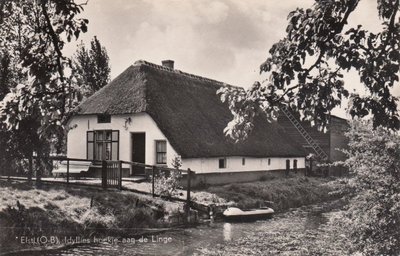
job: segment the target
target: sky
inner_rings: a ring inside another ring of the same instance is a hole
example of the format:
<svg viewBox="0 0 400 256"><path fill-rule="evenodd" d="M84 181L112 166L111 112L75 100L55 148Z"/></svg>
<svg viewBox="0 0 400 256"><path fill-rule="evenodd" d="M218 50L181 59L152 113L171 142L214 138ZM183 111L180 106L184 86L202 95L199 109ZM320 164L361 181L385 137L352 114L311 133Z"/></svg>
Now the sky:
<svg viewBox="0 0 400 256"><path fill-rule="evenodd" d="M71 43L66 49L66 54L72 54L81 39L87 45L95 35L107 50L110 59L111 69L111 79L117 76L137 60L144 60L158 64L163 60L170 59L175 61L175 68L185 72L203 76L230 84L248 88L256 81L262 81L259 72L259 66L268 56L268 51L273 44L283 38L287 24L287 16L289 12L298 8L306 8L311 7L314 1L310 0L157 0L89 0L82 16L89 19L89 30L76 42ZM363 0L354 14L349 18L349 25L361 24L371 31L379 31L381 21L376 16L376 0ZM365 89L360 85L358 76L354 73L345 76L347 88L361 92ZM334 111L337 116L347 117L345 113L346 101L341 108ZM400 89L396 88L395 95L400 95Z"/></svg>

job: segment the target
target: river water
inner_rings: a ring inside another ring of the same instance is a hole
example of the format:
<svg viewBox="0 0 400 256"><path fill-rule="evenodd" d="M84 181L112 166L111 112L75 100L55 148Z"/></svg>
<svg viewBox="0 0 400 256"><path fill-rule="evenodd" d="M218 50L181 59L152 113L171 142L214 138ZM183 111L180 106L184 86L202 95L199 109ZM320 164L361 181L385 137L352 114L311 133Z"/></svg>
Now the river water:
<svg viewBox="0 0 400 256"><path fill-rule="evenodd" d="M217 222L205 224L192 228L168 230L157 235L150 235L133 239L107 237L108 241L97 240L88 244L74 245L61 249L37 252L39 253L28 252L24 255L113 255L117 256L128 255L251 255L306 255L316 251L316 244L325 242L320 238L330 236L324 228L337 210L328 203L293 209L285 213L277 214L271 219L247 223L233 223ZM328 255L330 250L324 250L324 255Z"/></svg>

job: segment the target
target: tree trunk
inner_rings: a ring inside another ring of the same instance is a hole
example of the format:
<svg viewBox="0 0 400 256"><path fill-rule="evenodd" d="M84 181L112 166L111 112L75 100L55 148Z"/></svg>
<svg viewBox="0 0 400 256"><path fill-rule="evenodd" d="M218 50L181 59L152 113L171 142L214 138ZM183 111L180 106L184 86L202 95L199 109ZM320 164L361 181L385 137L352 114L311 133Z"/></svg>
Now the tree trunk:
<svg viewBox="0 0 400 256"><path fill-rule="evenodd" d="M29 157L28 162L29 160L28 165L28 183L31 184L32 182L33 166L33 161L32 156L33 158L32 153Z"/></svg>
<svg viewBox="0 0 400 256"><path fill-rule="evenodd" d="M41 171L42 165L42 154L41 150L39 150L37 151L36 166L36 186L39 187L40 187L41 183L42 169Z"/></svg>

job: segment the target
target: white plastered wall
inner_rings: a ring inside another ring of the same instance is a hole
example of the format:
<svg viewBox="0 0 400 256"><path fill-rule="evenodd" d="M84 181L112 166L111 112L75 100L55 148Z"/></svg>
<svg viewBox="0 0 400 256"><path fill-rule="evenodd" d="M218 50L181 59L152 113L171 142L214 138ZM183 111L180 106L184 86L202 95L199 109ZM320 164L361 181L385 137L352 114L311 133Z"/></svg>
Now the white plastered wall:
<svg viewBox="0 0 400 256"><path fill-rule="evenodd" d="M74 158L86 159L87 153L87 143L86 139L87 131L102 130L119 130L120 134L119 143L119 160L131 161L131 134L144 132L146 135L146 141L145 158L146 164L155 165L156 161L155 140L167 140L167 165L172 168L171 163L173 158L178 155L152 118L147 113L138 113L140 114L120 115L115 115L111 116L111 123L97 123L97 115L82 115L72 117L69 123L69 127L75 127L69 131L67 145L67 157ZM189 168L197 173L206 173L255 171L276 170L286 170L286 160L290 160L290 167L293 168L293 160L297 160L297 168L305 168L305 157L299 157L295 158L291 157L286 158L275 157L265 158L245 157L245 165L242 164L243 157L236 156L226 157L226 168L219 169L219 159L225 157L199 158L190 158L182 160L182 169L187 169ZM127 118L131 119L131 123L126 123ZM270 164L267 163L270 158Z"/></svg>
<svg viewBox="0 0 400 256"><path fill-rule="evenodd" d="M232 157L206 158L197 158L183 159L183 163L182 168L186 169L189 168L197 173L215 173L234 172L255 171L278 170L286 170L286 160L290 160L290 167L292 170L294 160L297 160L297 169L305 168L305 157L274 157L266 158L244 157L238 157L234 156ZM219 168L219 159L223 158L227 159L226 160L226 168ZM243 158L246 159L245 160L243 165ZM270 159L270 162L267 160Z"/></svg>
<svg viewBox="0 0 400 256"><path fill-rule="evenodd" d="M97 115L87 115L73 116L68 125L72 127L77 126L68 132L67 151L67 156L70 158L79 158L86 159L87 153L87 144L86 137L87 131L102 130L119 130L120 134L119 143L119 160L131 161L131 147L131 133L145 133L146 138L145 153L146 164L155 165L156 161L155 140L167 140L167 164L170 166L172 160L177 154L152 118L147 113L138 113L140 114L120 115L112 115L110 123L97 123ZM131 119L131 123L126 123L127 118Z"/></svg>

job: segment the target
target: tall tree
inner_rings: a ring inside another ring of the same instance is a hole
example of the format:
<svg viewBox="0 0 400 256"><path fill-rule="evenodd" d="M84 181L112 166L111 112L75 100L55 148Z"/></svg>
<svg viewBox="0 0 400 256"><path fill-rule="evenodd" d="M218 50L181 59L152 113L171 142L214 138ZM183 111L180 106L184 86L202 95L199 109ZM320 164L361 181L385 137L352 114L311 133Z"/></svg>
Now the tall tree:
<svg viewBox="0 0 400 256"><path fill-rule="evenodd" d="M1 101L8 92L8 82L10 79L10 60L8 55L4 53L0 55L0 99ZM6 164L6 159L11 157L8 154L7 145L6 147L7 141L7 134L5 130L0 129L0 172L4 175L6 171L5 172Z"/></svg>
<svg viewBox="0 0 400 256"><path fill-rule="evenodd" d="M397 227L400 220L399 211L399 135L392 130L400 130L400 123L398 109L398 99L392 95L391 90L395 86L399 86L400 51L400 33L399 10L400 0L377 0L377 15L382 22L381 29L378 33L369 32L361 25L349 28L348 19L358 7L360 0L317 0L311 9L298 9L290 13L288 17L289 23L286 30L286 36L270 48L270 55L260 68L260 72L270 76L264 83L257 82L247 91L235 88L222 88L219 92L222 99L228 101L234 118L228 125L225 131L228 135L237 140L243 139L251 132L254 116L264 112L269 119L274 119L283 106L298 112L303 120L309 120L322 130L327 127L331 110L340 104L344 98L349 97L350 101L349 112L353 117L362 117L371 116L372 124L361 123L355 124L349 134L350 140L349 158L345 163L350 169L351 176L345 179L343 183L353 192L346 218L350 241L355 245L353 249L367 255L399 255L400 237ZM366 90L366 94L349 93L343 78L343 73L352 70L359 75L360 81Z"/></svg>
<svg viewBox="0 0 400 256"><path fill-rule="evenodd" d="M358 6L359 0L316 0L312 8L306 9L297 9L289 14L286 35L283 39L273 45L269 51L270 55L260 67L260 72L268 75L268 79L264 83L257 82L247 91L235 88L224 88L219 91L223 100L227 100L234 117L227 127L226 133L235 139L245 138L251 130L253 117L258 113L264 112L271 119L275 118L280 107L285 106L299 112L302 119L310 121L322 129L326 128L331 110L340 105L343 99L349 96L351 104L348 112L354 117L372 116L374 128L380 125L394 129L400 129L399 114L397 108L398 99L392 95L391 90L394 86L398 86L400 59L400 45L399 0L377 0L377 15L382 21L381 31L374 33L367 31L361 24L350 28L347 22ZM366 90L366 95L348 92L343 77L343 73L352 70L357 72Z"/></svg>
<svg viewBox="0 0 400 256"><path fill-rule="evenodd" d="M105 47L102 46L96 36L92 40L90 44L90 49L86 49L85 45L81 43L75 55L74 64L76 76L77 78L78 86L82 87L84 94L83 96L87 97L89 96L107 84L110 80L110 73L111 69L109 63L109 58Z"/></svg>
<svg viewBox="0 0 400 256"><path fill-rule="evenodd" d="M50 144L62 137L67 119L76 104L72 95L75 89L71 84L71 77L68 71L71 67L71 61L63 55L62 51L65 44L64 37L69 42L73 37L78 38L81 32L86 32L88 20L76 17L83 11L83 4L78 4L73 0L65 0L61 1L55 0L5 0L0 3L0 49L9 54L10 59L14 61L23 78L15 88L9 87L10 91L2 100L0 106L0 118L2 122L2 128L11 133L8 146L18 155L25 158L31 157L34 151L39 157L48 156ZM40 177L41 168L36 173ZM13 145L23 146L17 148Z"/></svg>
<svg viewBox="0 0 400 256"><path fill-rule="evenodd" d="M0 54L0 99L1 101L4 97L9 91L9 87L15 87L10 83L12 83L12 79L11 62L10 56L5 52L2 54Z"/></svg>

